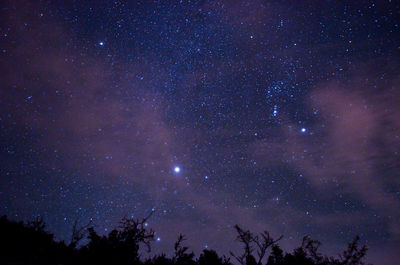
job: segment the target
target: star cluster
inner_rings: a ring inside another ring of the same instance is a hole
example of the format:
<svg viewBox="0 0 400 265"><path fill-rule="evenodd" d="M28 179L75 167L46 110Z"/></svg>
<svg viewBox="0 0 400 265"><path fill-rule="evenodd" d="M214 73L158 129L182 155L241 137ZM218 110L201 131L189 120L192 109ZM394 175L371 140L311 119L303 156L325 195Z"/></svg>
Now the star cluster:
<svg viewBox="0 0 400 265"><path fill-rule="evenodd" d="M378 264L393 264L400 257L396 249L400 243L400 108L399 65L400 61L399 4L395 1L255 1L7 1L1 4L0 43L1 86L0 91L0 213L17 220L27 220L41 215L59 239L69 238L74 220L91 221L104 233L115 227L123 216L139 218L155 212L147 225L156 230L155 249L171 253L173 242L179 233L186 234L189 246L197 253L205 247L224 253L236 248L233 225L238 224L255 231L268 229L274 237L284 233L283 247L292 248L306 234L325 243L328 252L337 253L340 246L358 234L370 247L369 260Z"/></svg>

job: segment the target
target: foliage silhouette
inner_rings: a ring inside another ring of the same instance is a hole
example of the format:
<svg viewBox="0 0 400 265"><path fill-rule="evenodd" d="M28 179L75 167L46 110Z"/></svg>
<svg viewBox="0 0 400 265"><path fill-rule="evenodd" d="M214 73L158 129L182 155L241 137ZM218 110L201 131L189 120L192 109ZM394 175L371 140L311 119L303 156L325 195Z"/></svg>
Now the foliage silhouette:
<svg viewBox="0 0 400 265"><path fill-rule="evenodd" d="M87 236L88 232L88 230L91 226L91 222L88 223L88 224L81 226L79 225L78 220L75 220L72 229L71 239L69 245L69 246L73 248L76 248L81 241L82 240Z"/></svg>
<svg viewBox="0 0 400 265"><path fill-rule="evenodd" d="M230 259L225 257L226 256L220 257L219 257L217 253L213 250L210 250L204 249L198 260L198 265L230 265Z"/></svg>
<svg viewBox="0 0 400 265"><path fill-rule="evenodd" d="M92 227L88 228L89 236L88 234L89 243L81 249L81 251L85 257L87 264L93 264L140 264L140 254L139 256L140 243L146 246L149 253L151 249L151 243L154 239L154 230L147 230L145 224L150 216L149 216L141 220L123 218L118 229L114 229L106 236L99 236Z"/></svg>
<svg viewBox="0 0 400 265"><path fill-rule="evenodd" d="M238 236L237 236L236 240L243 244L243 248L244 252L240 255L236 255L232 252L230 252L233 257L242 265L261 265L263 259L266 254L268 248L275 244L282 239L281 235L276 241L271 237L268 231L264 231L259 235L255 235L248 230L244 230L237 225L233 226L237 232ZM256 250L257 256L257 260L252 253Z"/></svg>
<svg viewBox="0 0 400 265"><path fill-rule="evenodd" d="M184 236L185 235L180 234L177 241L175 242L174 247L174 257L172 258L172 262L173 264L182 265L194 265L196 264L193 259L194 258L194 254L193 252L189 253L187 253L188 249L188 247L184 246L182 246L183 241L186 240Z"/></svg>
<svg viewBox="0 0 400 265"><path fill-rule="evenodd" d="M73 264L77 251L76 249L68 247L64 242L56 242L52 234L46 232L44 222L39 218L26 224L22 222L11 222L4 216L0 218L0 264L59 264L59 260L63 260L66 263Z"/></svg>
<svg viewBox="0 0 400 265"><path fill-rule="evenodd" d="M324 256L318 252L318 248L322 245L319 241L306 237L303 238L302 245L294 250L293 253L288 253L284 254L282 249L276 244L272 247L272 250L266 265L294 265L292 264L301 265L364 265L363 259L365 258L367 249L366 246L359 248L358 243L360 238L357 236L350 244L349 242L348 248L340 255L338 259L334 257L330 257Z"/></svg>
<svg viewBox="0 0 400 265"><path fill-rule="evenodd" d="M45 265L62 264L67 265L78 264L145 265L233 265L228 257L220 256L213 250L204 249L197 260L194 253L189 251L189 247L183 246L185 237L180 234L174 246L173 256L169 258L165 253L142 260L140 248L144 246L147 252L151 252L151 243L154 239L154 231L147 228L146 223L151 214L142 220L125 218L121 221L119 227L104 235L97 234L93 227L85 226L79 227L77 220L73 225L71 241L68 245L62 241L56 241L51 233L46 231L45 224L41 218L37 218L33 221L27 223L10 221L4 216L0 218L0 264L37 264ZM319 253L320 242L307 237L303 238L302 244L291 253L285 253L277 243L282 237L274 240L266 230L259 234L255 234L236 225L237 239L243 246L243 253L239 255L231 254L237 262L243 265L364 265L363 260L366 256L367 248L359 245L360 238L356 237L338 257L328 257ZM86 236L87 242L78 248L78 244Z"/></svg>

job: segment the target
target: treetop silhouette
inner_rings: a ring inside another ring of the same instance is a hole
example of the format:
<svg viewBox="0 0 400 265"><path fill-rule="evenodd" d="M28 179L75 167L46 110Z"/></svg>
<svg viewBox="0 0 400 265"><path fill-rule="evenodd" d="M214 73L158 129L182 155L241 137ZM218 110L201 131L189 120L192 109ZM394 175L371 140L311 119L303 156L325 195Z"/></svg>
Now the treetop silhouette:
<svg viewBox="0 0 400 265"><path fill-rule="evenodd" d="M0 218L0 264L38 264L42 265L59 264L120 265L233 265L229 257L219 256L216 251L204 249L198 258L183 244L186 238L181 233L173 247L173 256L169 257L164 253L143 259L139 253L142 245L149 254L151 250L151 244L154 240L155 232L145 225L151 214L142 219L123 218L118 226L106 235L99 235L90 224L79 227L78 222L73 223L71 241L68 245L63 241L56 241L53 235L45 230L45 224L41 218L37 218L33 221L27 223L10 221L4 216ZM356 237L338 257L330 257L319 253L320 242L304 236L302 244L291 253L284 252L278 244L282 236L274 240L266 230L257 235L236 225L237 240L242 246L242 253L237 255L230 252L235 261L242 265L363 265L367 250L366 246L359 246L360 237ZM78 245L84 237L88 240L86 244Z"/></svg>

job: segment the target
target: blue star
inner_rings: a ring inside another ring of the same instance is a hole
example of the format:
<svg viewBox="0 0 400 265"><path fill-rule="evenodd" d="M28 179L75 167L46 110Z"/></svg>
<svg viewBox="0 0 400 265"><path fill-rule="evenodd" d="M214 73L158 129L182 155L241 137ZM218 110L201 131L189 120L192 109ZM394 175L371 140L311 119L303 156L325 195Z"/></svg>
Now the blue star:
<svg viewBox="0 0 400 265"><path fill-rule="evenodd" d="M179 166L175 166L174 171L176 173L180 173L181 169Z"/></svg>

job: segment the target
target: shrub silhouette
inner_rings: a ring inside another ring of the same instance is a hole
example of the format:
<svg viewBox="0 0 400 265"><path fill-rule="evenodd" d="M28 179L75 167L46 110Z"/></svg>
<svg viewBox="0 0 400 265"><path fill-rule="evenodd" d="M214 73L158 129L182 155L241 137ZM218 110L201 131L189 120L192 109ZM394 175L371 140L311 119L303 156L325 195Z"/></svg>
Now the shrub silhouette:
<svg viewBox="0 0 400 265"><path fill-rule="evenodd" d="M184 236L185 235L180 234L177 241L175 242L174 247L174 256L172 259L172 263L178 265L194 265L197 263L193 260L194 256L193 252L188 253L188 247L184 246L182 246L183 241L186 240Z"/></svg>
<svg viewBox="0 0 400 265"><path fill-rule="evenodd" d="M55 242L52 234L45 231L45 225L41 217L25 225L23 222L11 222L4 216L0 218L0 264L57 264L59 260L64 260L65 262L72 263L76 254L76 250L67 246L64 242Z"/></svg>
<svg viewBox="0 0 400 265"><path fill-rule="evenodd" d="M218 256L218 255L214 250L210 250L204 249L198 260L198 265L230 265L230 259L223 256L222 258Z"/></svg>
<svg viewBox="0 0 400 265"><path fill-rule="evenodd" d="M147 247L147 251L150 252L151 248L151 243L154 239L154 230L147 230L145 224L150 216L149 216L141 220L130 219L126 218L122 219L119 228L113 230L106 236L99 236L93 228L88 228L89 236L88 234L89 243L83 247L81 251L85 257L87 264L94 264L140 264L139 250L141 243Z"/></svg>
<svg viewBox="0 0 400 265"><path fill-rule="evenodd" d="M365 258L367 249L366 246L359 248L358 243L360 238L357 236L348 246L348 248L342 253L344 254L339 255L339 259L332 257L323 256L322 254L318 253L318 248L320 247L321 243L308 237L303 237L302 245L294 250L293 253L288 253L284 254L283 250L277 245L274 245L271 252L266 265L294 265L292 264L301 265L364 265L363 258Z"/></svg>
<svg viewBox="0 0 400 265"><path fill-rule="evenodd" d="M150 259L148 259L145 263L145 265L172 265L174 264L172 260L168 258L167 258L165 254L160 254L162 255L158 255Z"/></svg>
<svg viewBox="0 0 400 265"><path fill-rule="evenodd" d="M242 265L261 265L265 255L266 255L268 248L272 246L282 239L282 236L275 240L271 237L268 231L265 231L259 234L261 235L256 235L252 233L248 230L244 230L237 225L234 226L234 227L238 235L236 240L243 244L243 254L239 255L236 255L232 252L230 252L233 257ZM257 254L257 260L253 253L255 250Z"/></svg>
<svg viewBox="0 0 400 265"><path fill-rule="evenodd" d="M140 249L143 245L146 251L151 252L151 243L154 239L154 231L147 228L145 224L150 215L141 220L125 218L120 222L119 228L114 229L107 235L99 235L92 227L84 226L79 229L75 221L70 244L56 241L51 233L47 232L43 220L39 218L27 223L10 221L4 216L0 218L0 264L35 264L42 265L59 264L70 265L75 264L146 265L232 265L230 259L224 256L220 257L214 250L204 249L197 260L194 253L189 251L189 247L183 246L185 237L180 234L174 246L173 256L170 258L163 254L150 257L143 261L140 256ZM236 225L237 239L243 247L243 253L239 255L231 254L238 263L245 265L364 265L363 260L366 256L367 248L359 245L360 238L356 237L338 257L329 257L319 253L320 242L305 236L301 245L290 253L284 252L277 243L282 237L275 240L265 231L259 234L255 234ZM86 236L87 243L78 248L78 242Z"/></svg>

